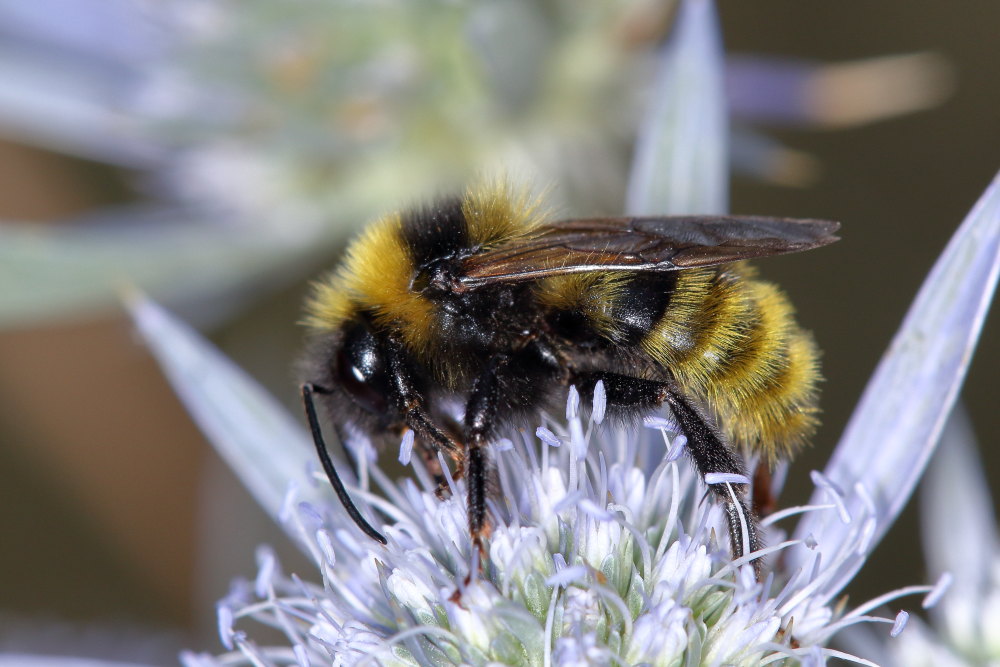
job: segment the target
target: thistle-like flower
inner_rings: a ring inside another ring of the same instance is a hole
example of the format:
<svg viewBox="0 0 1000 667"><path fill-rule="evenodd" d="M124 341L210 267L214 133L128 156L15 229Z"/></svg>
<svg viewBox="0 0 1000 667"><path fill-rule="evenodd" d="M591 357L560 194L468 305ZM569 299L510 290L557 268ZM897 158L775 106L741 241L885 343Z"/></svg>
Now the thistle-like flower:
<svg viewBox="0 0 1000 667"><path fill-rule="evenodd" d="M600 400L587 420L578 413L575 393L571 391L565 421L550 419L534 433L520 431L494 448L498 488L492 509L497 522L482 564L468 534L462 481L452 482L452 498L440 501L422 464L410 458L406 439L399 457L413 466L414 476L395 484L377 466L367 465L361 477L372 480L384 496L357 489L369 508L388 516L385 547L360 535L334 499L303 501L326 482L315 470L305 476L308 493L293 484L279 513L285 526L314 560L320 576L313 581L283 574L272 552L262 548L255 582L238 582L218 607L222 643L236 652L220 658L186 655L188 664L230 664L241 654L247 661L352 664L611 664L759 664L782 659L835 654L824 646L831 635L851 618L827 606L809 604L809 589L816 577L800 576L781 583L756 581L745 559L731 563L720 508L703 498L703 487L683 458L684 438L669 436L671 423L661 418L648 419L644 430L603 427ZM247 632L252 621L280 628L289 643L281 648L258 646ZM151 305L140 304L138 314L148 324L164 316ZM773 550L808 547L782 541Z"/></svg>
<svg viewBox="0 0 1000 667"><path fill-rule="evenodd" d="M669 437L670 422L654 417L642 431L602 427L600 402L589 420L582 419L571 389L566 420L549 420L534 433L520 431L494 448L498 488L492 508L496 522L483 563L469 538L462 481L453 482L451 499L436 498L433 481L403 442L400 458L413 465L414 477L395 484L375 465L365 471L385 497L359 489L371 509L388 516L386 547L361 536L336 502L302 502L295 487L286 496L281 518L314 560L321 577L314 581L283 575L272 551L260 550L258 576L253 583L240 581L218 607L222 642L236 653L215 659L187 655L188 664L229 664L241 654L249 661L280 664L292 656L302 664L462 665L691 664L757 665L786 658L831 655L825 641L848 619L826 606L804 604L811 578L758 583L745 559L731 563L720 507L703 499L704 488L682 457L684 437ZM254 621L282 629L290 643L280 648L257 646L245 628ZM311 485L326 483L322 475L311 475ZM777 543L776 552L793 545Z"/></svg>
<svg viewBox="0 0 1000 667"><path fill-rule="evenodd" d="M842 628L870 619L866 612L900 594L931 592L930 586L905 589L848 612L831 604L822 594L830 579L871 543L870 516L845 517L848 528L832 559L792 573L782 568L758 583L746 558L731 562L720 508L704 499L704 487L683 459L684 437L672 437L669 419L649 418L644 429L625 430L603 425L600 399L588 419L580 415L575 393L571 389L565 420L550 418L533 433L521 430L494 446L497 486L492 505L495 527L482 563L468 535L462 481L451 481L452 498L438 499L430 476L410 453L411 438L401 444L400 459L413 467L413 477L395 483L365 456L355 495L365 512L384 515L385 547L360 535L326 488L301 432L295 442L302 464L283 498L262 498L318 568L313 576L285 575L271 550L260 549L258 574L254 582L238 581L219 607L219 635L231 653L218 657L187 654L187 664L444 664L765 664L787 659L822 662L826 656L852 657L827 648L830 638ZM169 349L168 369L189 389L202 390L182 379L211 369L211 395L259 414L266 397L192 334L151 303L139 301L133 307L145 334L162 350ZM781 523L801 511L844 516L844 503L835 496L833 502L780 512L767 519L774 545L758 556L780 563L783 552L812 552L815 540L782 540ZM288 643L279 647L258 645L253 639L254 622L283 630ZM897 631L905 620L905 613L893 621ZM230 441L244 435L227 431ZM221 386L237 393L218 394Z"/></svg>

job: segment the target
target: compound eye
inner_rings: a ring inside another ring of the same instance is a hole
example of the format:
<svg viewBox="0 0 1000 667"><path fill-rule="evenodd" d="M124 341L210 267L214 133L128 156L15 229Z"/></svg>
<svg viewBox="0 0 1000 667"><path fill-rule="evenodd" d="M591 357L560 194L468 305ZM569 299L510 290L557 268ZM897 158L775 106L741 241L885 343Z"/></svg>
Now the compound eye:
<svg viewBox="0 0 1000 667"><path fill-rule="evenodd" d="M343 345L337 355L335 374L338 382L359 407L375 415L381 415L386 412L388 404L385 394L387 383L384 364L377 341L371 333L362 327L358 327L348 332Z"/></svg>

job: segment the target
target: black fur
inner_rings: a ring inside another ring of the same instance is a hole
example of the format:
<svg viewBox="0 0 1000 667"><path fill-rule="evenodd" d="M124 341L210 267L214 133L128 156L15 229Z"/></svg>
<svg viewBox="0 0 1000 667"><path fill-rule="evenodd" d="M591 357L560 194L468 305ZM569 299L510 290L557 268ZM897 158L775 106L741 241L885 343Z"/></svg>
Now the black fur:
<svg viewBox="0 0 1000 667"><path fill-rule="evenodd" d="M677 272L664 273L640 273L633 276L625 285L620 295L612 305L612 317L621 333L621 338L615 342L625 346L637 344L650 331L663 315L669 303L677 281Z"/></svg>
<svg viewBox="0 0 1000 667"><path fill-rule="evenodd" d="M457 197L449 197L440 199L431 205L412 210L402 215L402 234L415 266L421 268L436 260L453 257L460 251L469 246L469 237L468 226L462 208L462 199Z"/></svg>

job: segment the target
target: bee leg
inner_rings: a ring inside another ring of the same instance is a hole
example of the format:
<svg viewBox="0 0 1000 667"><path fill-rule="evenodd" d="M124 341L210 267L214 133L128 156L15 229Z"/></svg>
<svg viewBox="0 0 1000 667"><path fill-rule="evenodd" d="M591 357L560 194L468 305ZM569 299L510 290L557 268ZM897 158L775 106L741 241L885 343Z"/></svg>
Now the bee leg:
<svg viewBox="0 0 1000 667"><path fill-rule="evenodd" d="M414 431L419 440L421 448L429 448L434 454L443 453L456 462L460 462L462 455L462 447L455 442L435 424L424 407L421 400L407 401L404 411L405 424Z"/></svg>
<svg viewBox="0 0 1000 667"><path fill-rule="evenodd" d="M424 463L437 485L435 495L439 498L445 498L450 488L442 470L438 454L443 453L456 463L456 467L453 476L459 479L464 473L464 457L462 448L433 422L420 401L414 401L407 404L405 411L405 422L415 433Z"/></svg>
<svg viewBox="0 0 1000 667"><path fill-rule="evenodd" d="M440 500L450 496L451 487L448 479L443 473L441 462L438 454L440 448L429 445L421 439L417 441L426 469L431 475L436 485L435 494ZM463 449L454 443L455 450L447 452L455 466L451 474L453 480L463 479L465 472L465 461ZM442 425L442 430L450 439L452 443L460 442L462 428L454 419L447 415L442 415L438 420Z"/></svg>
<svg viewBox="0 0 1000 667"><path fill-rule="evenodd" d="M464 440L466 447L466 473L468 518L471 538L480 555L479 564L482 569L486 556L485 541L492 529L487 512L487 500L491 479L487 445L496 434L500 422L510 416L529 412L543 399L548 388L561 371L558 362L545 345L536 340L526 340L522 346L512 352L495 354L491 357L485 370L476 379L467 401L464 419Z"/></svg>
<svg viewBox="0 0 1000 667"><path fill-rule="evenodd" d="M703 477L709 473L727 473L748 477L745 468L741 460L723 441L716 429L712 427L706 417L674 387L666 386L665 398L688 441L686 448ZM709 485L710 489L724 505L727 517L733 558L739 558L762 547L757 520L745 502L746 485L727 482ZM759 558L752 561L756 578L761 580L763 564Z"/></svg>
<svg viewBox="0 0 1000 667"><path fill-rule="evenodd" d="M762 460L757 463L753 473L752 508L757 517L764 518L775 512L778 507L778 499L773 487L773 475L770 467L767 462Z"/></svg>
<svg viewBox="0 0 1000 667"><path fill-rule="evenodd" d="M437 455L443 453L456 463L456 476L460 476L463 458L463 449L459 444L437 425L413 379L412 373L403 361L401 353L394 350L389 359L392 397L402 414L404 422L414 433L423 458L437 485L436 494L442 498L449 487L441 470Z"/></svg>
<svg viewBox="0 0 1000 667"><path fill-rule="evenodd" d="M724 441L705 415L672 383L631 377L613 373L597 372L578 375L575 381L585 396L591 396L597 380L603 381L610 414L639 414L667 402L680 428L687 440L686 450L703 477L710 473L734 474L746 477L745 468L741 460ZM745 500L746 485L728 482L709 485L709 489L724 506L727 518L732 555L735 560L762 547L756 518L749 509ZM752 561L758 581L762 575L762 559Z"/></svg>
<svg viewBox="0 0 1000 667"><path fill-rule="evenodd" d="M490 526L488 521L486 499L489 482L489 464L487 456L488 439L496 427L501 383L498 374L507 364L508 358L504 355L498 355L492 359L487 371L476 380L466 407L465 420L467 504L469 528L473 543L480 551L480 564L485 556L484 538L488 537Z"/></svg>
<svg viewBox="0 0 1000 667"><path fill-rule="evenodd" d="M446 499L449 488L448 480L443 473L443 468L438 455L438 449L427 445L421 441L419 447L421 458L423 461L425 468L431 476L435 484L435 494L438 499Z"/></svg>
<svg viewBox="0 0 1000 667"><path fill-rule="evenodd" d="M386 538L373 527L362 515L350 497L333 463L324 440L314 404L313 395L317 390L312 383L304 383L301 388L305 409L313 440L322 465L333 488L348 515L363 532L373 539L383 544L387 544Z"/></svg>

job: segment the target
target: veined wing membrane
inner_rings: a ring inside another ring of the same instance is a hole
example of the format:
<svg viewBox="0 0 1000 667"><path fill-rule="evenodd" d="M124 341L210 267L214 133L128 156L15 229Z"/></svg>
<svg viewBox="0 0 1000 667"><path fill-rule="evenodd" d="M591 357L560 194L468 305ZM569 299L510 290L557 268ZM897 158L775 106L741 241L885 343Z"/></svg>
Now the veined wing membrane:
<svg viewBox="0 0 1000 667"><path fill-rule="evenodd" d="M475 254L464 260L458 281L464 290L488 284L522 282L557 275L608 270L665 271L708 266L773 255L802 251L835 242L839 224L829 221L747 216L680 216L668 217L607 218L563 221L543 225L530 237Z"/></svg>

